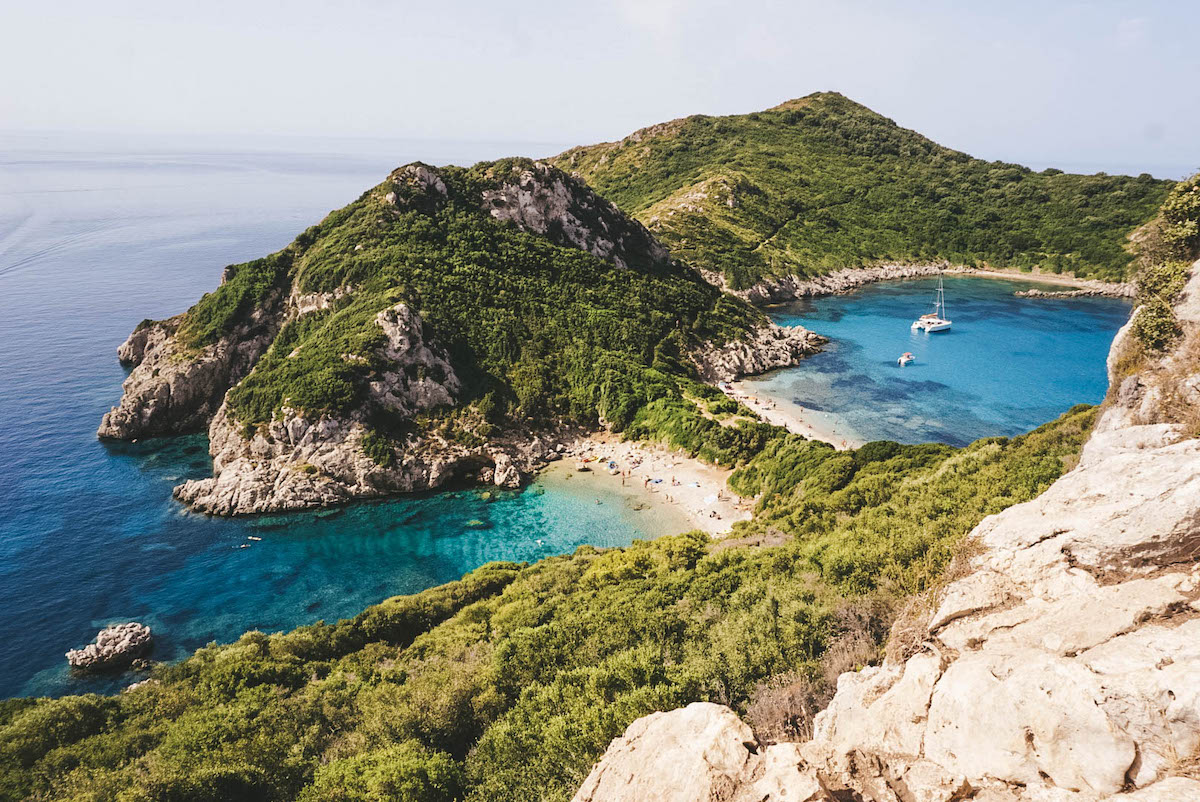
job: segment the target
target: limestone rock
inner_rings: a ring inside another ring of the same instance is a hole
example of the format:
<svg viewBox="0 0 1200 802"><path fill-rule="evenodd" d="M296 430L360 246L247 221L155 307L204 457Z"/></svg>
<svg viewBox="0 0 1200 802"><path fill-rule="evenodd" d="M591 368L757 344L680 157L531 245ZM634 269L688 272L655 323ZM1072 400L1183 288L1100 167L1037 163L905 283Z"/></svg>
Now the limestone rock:
<svg viewBox="0 0 1200 802"><path fill-rule="evenodd" d="M98 633L94 642L81 649L67 651L66 659L72 668L88 671L114 669L127 667L150 650L153 644L150 627L135 622L108 626Z"/></svg>
<svg viewBox="0 0 1200 802"><path fill-rule="evenodd" d="M670 261L668 251L637 221L626 217L609 202L581 183L554 167L538 162L513 180L483 192L484 209L494 218L515 223L520 229L546 236L562 245L581 249L624 268L634 264L646 266Z"/></svg>
<svg viewBox="0 0 1200 802"><path fill-rule="evenodd" d="M217 342L192 354L177 342L176 335L182 316L163 321L142 323L117 350L122 362L133 367L123 385L123 394L119 404L104 416L97 433L102 438L127 440L202 430L220 406L227 390L249 372L255 362L265 351L278 330L279 322L272 310L265 308L257 310L243 323ZM279 301L277 292L268 303L268 308Z"/></svg>
<svg viewBox="0 0 1200 802"><path fill-rule="evenodd" d="M800 758L793 743L761 750L749 727L727 708L709 703L694 703L682 709L649 715L633 722L622 737L616 738L573 797L573 802L693 802L715 800L734 802L814 802L834 799L825 793L814 774L800 771Z"/></svg>
<svg viewBox="0 0 1200 802"><path fill-rule="evenodd" d="M805 357L817 352L826 339L800 326L782 327L772 323L759 327L745 339L730 341L718 346L710 345L692 352L692 358L698 369L702 378L710 382L731 381L744 376L761 374L773 369L794 365Z"/></svg>

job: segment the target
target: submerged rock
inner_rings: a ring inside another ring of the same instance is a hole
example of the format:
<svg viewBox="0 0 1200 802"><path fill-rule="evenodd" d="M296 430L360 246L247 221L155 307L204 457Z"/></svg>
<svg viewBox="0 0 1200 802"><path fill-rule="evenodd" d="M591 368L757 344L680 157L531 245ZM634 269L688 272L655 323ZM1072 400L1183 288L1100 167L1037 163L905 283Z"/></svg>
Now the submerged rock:
<svg viewBox="0 0 1200 802"><path fill-rule="evenodd" d="M74 668L82 670L102 670L128 667L150 650L153 644L150 627L136 622L108 626L96 635L95 642L81 649L68 651L66 657L69 664Z"/></svg>

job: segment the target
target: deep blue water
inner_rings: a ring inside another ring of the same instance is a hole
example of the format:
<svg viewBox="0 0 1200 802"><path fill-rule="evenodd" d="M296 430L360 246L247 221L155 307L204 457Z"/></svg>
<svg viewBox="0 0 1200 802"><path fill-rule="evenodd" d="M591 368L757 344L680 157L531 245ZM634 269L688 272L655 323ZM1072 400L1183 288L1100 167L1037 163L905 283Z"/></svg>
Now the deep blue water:
<svg viewBox="0 0 1200 802"><path fill-rule="evenodd" d="M1020 434L1054 418L1075 404L1101 402L1107 388L1105 361L1113 336L1129 315L1129 302L1108 298L1019 299L1012 292L1038 285L1027 282L951 276L945 280L947 315L953 322L952 330L929 334L911 332L911 321L929 310L936 279L879 283L847 295L822 297L768 310L779 324L800 324L832 339L826 349L797 366L748 383L752 393L784 403L796 403L847 438L865 440L888 439L910 443L934 441L963 445L979 437ZM910 350L917 360L901 369L897 357Z"/></svg>
<svg viewBox="0 0 1200 802"><path fill-rule="evenodd" d="M466 163L522 151L514 145L398 146L371 156L250 152L148 153L68 151L24 138L17 147L0 148L0 383L0 696L113 690L130 678L81 680L66 672L63 652L89 642L101 625L136 618L157 632L156 659L172 659L212 640L229 641L251 627L271 631L352 615L383 598L448 581L491 559L529 560L574 550L579 544L622 545L672 525L661 512L640 514L623 498L552 473L534 487L487 503L475 491L355 505L342 510L246 520L211 519L189 513L169 498L173 484L209 473L206 438L197 436L131 444L103 444L93 434L103 413L118 399L124 374L113 351L140 319L176 314L216 285L222 266L276 250L330 209L346 204L405 160Z"/></svg>

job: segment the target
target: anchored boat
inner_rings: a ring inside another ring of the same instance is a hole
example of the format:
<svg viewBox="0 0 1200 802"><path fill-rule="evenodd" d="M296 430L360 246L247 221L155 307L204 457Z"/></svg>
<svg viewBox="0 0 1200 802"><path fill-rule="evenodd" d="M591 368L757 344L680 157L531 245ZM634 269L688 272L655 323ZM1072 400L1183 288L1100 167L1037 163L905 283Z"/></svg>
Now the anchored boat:
<svg viewBox="0 0 1200 802"><path fill-rule="evenodd" d="M938 286L933 299L933 308L931 312L922 316L912 323L911 327L912 331L923 331L928 333L947 330L951 328L952 322L945 315L944 288L944 279L940 277Z"/></svg>
<svg viewBox="0 0 1200 802"><path fill-rule="evenodd" d="M906 352L897 359L898 364L902 367L914 361L916 357L910 352Z"/></svg>

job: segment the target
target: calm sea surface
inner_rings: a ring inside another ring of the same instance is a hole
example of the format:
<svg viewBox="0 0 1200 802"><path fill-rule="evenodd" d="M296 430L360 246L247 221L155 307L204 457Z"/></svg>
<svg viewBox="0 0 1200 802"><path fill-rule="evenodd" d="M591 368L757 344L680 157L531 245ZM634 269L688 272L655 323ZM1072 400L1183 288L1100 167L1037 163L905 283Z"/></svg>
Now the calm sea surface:
<svg viewBox="0 0 1200 802"><path fill-rule="evenodd" d="M1016 299L1013 291L1041 285L1024 282L952 276L944 281L947 313L954 326L948 331L929 334L911 332L911 321L928 311L937 280L896 281L872 285L848 295L823 297L769 310L779 324L801 324L833 339L824 351L796 367L748 382L752 393L784 403L796 403L847 437L865 440L888 439L910 443L934 441L963 445L979 437L1020 434L1048 421L1078 403L1099 403L1107 390L1105 360L1114 335L1127 318L1131 307L1127 301L1106 298ZM895 361L903 352L912 352L917 360L902 368Z"/></svg>
<svg viewBox="0 0 1200 802"><path fill-rule="evenodd" d="M348 203L398 165L417 158L436 163L462 163L537 150L537 146L400 144L368 157L269 152L90 152L28 137L0 145L0 696L114 690L129 678L78 680L65 671L64 651L88 643L99 627L120 620L143 620L157 633L156 659L173 659L210 641L229 641L251 627L271 631L352 615L373 602L455 579L490 559L529 560L571 551L581 544L622 545L682 523L632 509L629 499L600 492L560 470L528 489L487 504L475 491L355 505L342 510L231 521L191 515L169 498L172 485L210 472L204 435L120 445L100 443L94 433L102 414L118 399L124 375L113 350L142 318L175 315L216 285L222 266L272 252L331 209Z"/></svg>

